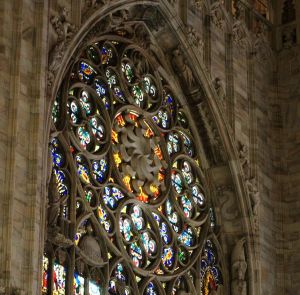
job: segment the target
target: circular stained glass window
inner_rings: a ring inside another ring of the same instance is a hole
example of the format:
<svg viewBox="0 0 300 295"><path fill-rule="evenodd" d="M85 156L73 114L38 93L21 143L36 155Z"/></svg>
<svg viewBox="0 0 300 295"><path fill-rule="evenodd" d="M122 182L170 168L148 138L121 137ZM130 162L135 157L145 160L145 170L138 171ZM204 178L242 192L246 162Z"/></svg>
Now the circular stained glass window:
<svg viewBox="0 0 300 295"><path fill-rule="evenodd" d="M168 82L168 77L162 74L143 49L133 45L127 40L118 41L107 38L87 45L75 58L69 74L63 81L52 112L52 124L56 131L50 143L54 180L57 190L49 198L51 220L47 226L57 234L50 242L56 247L60 247L59 237L63 241L67 253L73 257L61 264L57 263L57 268L73 272L76 278L78 294L100 294L104 290L110 294L176 294L181 290L187 292L195 290L192 268L199 262L206 233L205 229L208 212L205 186L193 131L189 122L187 111L180 103L178 92ZM205 263L211 265L210 272L213 277L215 271L208 256ZM70 270L71 265L76 268Z"/></svg>

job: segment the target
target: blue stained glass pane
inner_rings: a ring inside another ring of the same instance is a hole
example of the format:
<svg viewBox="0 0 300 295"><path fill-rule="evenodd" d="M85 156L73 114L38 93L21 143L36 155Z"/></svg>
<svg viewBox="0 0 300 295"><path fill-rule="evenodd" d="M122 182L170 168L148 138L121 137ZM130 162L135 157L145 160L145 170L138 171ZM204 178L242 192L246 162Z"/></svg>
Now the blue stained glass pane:
<svg viewBox="0 0 300 295"><path fill-rule="evenodd" d="M100 204L98 208L98 216L99 222L103 225L105 230L109 233L111 233L113 229L112 226L111 222L109 218L109 216L105 208Z"/></svg>
<svg viewBox="0 0 300 295"><path fill-rule="evenodd" d="M97 93L102 100L103 103L107 111L108 110L110 109L110 103L108 97L107 99L108 92L107 87L104 83L99 80L95 80L95 88Z"/></svg>
<svg viewBox="0 0 300 295"><path fill-rule="evenodd" d="M84 278L75 272L74 275L74 295L84 295Z"/></svg>
<svg viewBox="0 0 300 295"><path fill-rule="evenodd" d="M172 172L172 184L175 189L175 190L178 194L182 193L183 189L183 185L182 180L180 176L177 172L173 171Z"/></svg>
<svg viewBox="0 0 300 295"><path fill-rule="evenodd" d="M90 182L90 175L88 167L84 160L81 156L77 155L75 159L76 160L77 172L79 176L82 181L89 184Z"/></svg>
<svg viewBox="0 0 300 295"><path fill-rule="evenodd" d="M157 295L158 293L157 294L157 289L155 285L154 286L153 282L149 282L149 283L146 289L146 295Z"/></svg>
<svg viewBox="0 0 300 295"><path fill-rule="evenodd" d="M53 138L50 144L51 155L52 157L52 162L54 166L59 168L63 166L65 162L64 157L63 157L61 152L59 148L59 140L58 142L57 138Z"/></svg>
<svg viewBox="0 0 300 295"><path fill-rule="evenodd" d="M66 179L66 177L63 171L55 168L53 170L55 177L57 185L57 187L58 191L61 196L67 196L69 194L69 190L66 184L65 185Z"/></svg>
<svg viewBox="0 0 300 295"><path fill-rule="evenodd" d="M104 159L100 159L102 160L94 160L92 163L92 171L94 179L98 182L101 183L105 182L106 177L108 169L108 164L106 160Z"/></svg>
<svg viewBox="0 0 300 295"><path fill-rule="evenodd" d="M213 265L215 262L215 256L212 250L208 249L205 250L207 260L210 265Z"/></svg>
<svg viewBox="0 0 300 295"><path fill-rule="evenodd" d="M124 269L122 264L120 263L118 263L115 270L115 277L120 281L125 282L126 280L126 278L124 274Z"/></svg>
<svg viewBox="0 0 300 295"><path fill-rule="evenodd" d="M79 72L78 70L79 79L84 82L91 82L94 78L97 73L96 72L90 65L85 62L81 61L79 65Z"/></svg>
<svg viewBox="0 0 300 295"><path fill-rule="evenodd" d="M111 209L115 209L117 206L117 204L115 198L112 196L111 189L110 187L105 187L104 190L103 198L106 205Z"/></svg>
<svg viewBox="0 0 300 295"><path fill-rule="evenodd" d="M195 236L191 228L192 227L187 227L189 228L184 229L180 235L178 236L178 240L186 246L186 247L190 247L194 246L195 242Z"/></svg>
<svg viewBox="0 0 300 295"><path fill-rule="evenodd" d="M105 64L109 64L110 61L113 56L112 49L110 48L105 47L107 46L103 46L101 50L101 61L103 65Z"/></svg>
<svg viewBox="0 0 300 295"><path fill-rule="evenodd" d="M164 248L162 256L162 262L164 266L168 269L171 269L173 267L175 259L174 254L174 250L170 247L166 247L168 248Z"/></svg>
<svg viewBox="0 0 300 295"><path fill-rule="evenodd" d="M163 221L160 228L160 232L162 236L163 241L165 244L169 244L171 242L171 238L169 230L167 224L164 222Z"/></svg>

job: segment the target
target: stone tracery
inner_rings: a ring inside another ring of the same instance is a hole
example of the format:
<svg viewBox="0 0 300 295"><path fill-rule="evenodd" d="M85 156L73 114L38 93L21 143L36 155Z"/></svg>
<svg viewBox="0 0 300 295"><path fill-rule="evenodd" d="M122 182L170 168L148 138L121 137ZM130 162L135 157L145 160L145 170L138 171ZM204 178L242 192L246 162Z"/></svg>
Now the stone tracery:
<svg viewBox="0 0 300 295"><path fill-rule="evenodd" d="M67 236L69 241L74 239L74 245L62 244L56 239L49 239L44 259L54 261L57 267L51 272L62 280L53 284L48 279L45 285L50 291L60 287L61 292L72 288L66 274L74 273L76 295L88 291L105 288L111 294L137 294L138 289L145 294L195 293L193 275L198 267L200 252L208 226L208 214L206 188L191 128L184 110L164 75L158 71L143 49L131 44L128 31L122 29L101 38L81 48L61 86L52 111L53 127L56 131L51 145L53 168L60 176L50 185L64 187L56 212L59 216L51 219L57 229L56 235ZM191 88L195 82L192 71L183 60L175 65L186 68L182 73L186 84ZM55 249L65 253L69 258L62 263L57 257ZM213 278L215 291L220 283L217 272ZM70 255L73 250L75 254L75 265ZM151 280L146 279L150 274Z"/></svg>

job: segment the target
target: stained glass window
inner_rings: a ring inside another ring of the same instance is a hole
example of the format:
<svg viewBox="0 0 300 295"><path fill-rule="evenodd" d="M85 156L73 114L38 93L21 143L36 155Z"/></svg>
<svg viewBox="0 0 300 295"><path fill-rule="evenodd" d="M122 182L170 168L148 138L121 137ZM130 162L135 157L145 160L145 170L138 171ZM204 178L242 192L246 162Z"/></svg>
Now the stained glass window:
<svg viewBox="0 0 300 295"><path fill-rule="evenodd" d="M132 44L131 40L116 35L103 37L84 47L75 55L70 70L61 83L60 89L53 105L52 118L53 133L48 146L52 161L52 174L49 188L48 205L48 232L43 263L42 294L75 294L79 295L122 294L178 294L182 292L196 292L196 278L200 277L199 269L201 268L202 293L207 295L206 284L222 284L220 268L215 263L213 246L207 240L204 255L200 254L210 220L206 186L195 138L196 134L190 126L188 110L180 103L178 91L170 86L167 76L159 71L157 67L142 48ZM60 256L68 257L61 262Z"/></svg>

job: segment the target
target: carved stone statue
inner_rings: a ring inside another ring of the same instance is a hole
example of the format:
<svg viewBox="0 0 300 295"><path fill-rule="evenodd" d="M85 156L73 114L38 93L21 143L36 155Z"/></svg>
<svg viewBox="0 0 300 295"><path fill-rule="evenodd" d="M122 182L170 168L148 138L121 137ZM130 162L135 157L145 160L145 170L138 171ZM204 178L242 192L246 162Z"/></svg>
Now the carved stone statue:
<svg viewBox="0 0 300 295"><path fill-rule="evenodd" d="M250 169L249 154L248 147L240 142L239 145L239 158L244 174L245 179L249 179Z"/></svg>
<svg viewBox="0 0 300 295"><path fill-rule="evenodd" d="M69 22L67 21L68 11L64 6L60 10L60 14L56 16L52 16L50 20L50 22L56 33L57 37L57 42L65 41L69 39L73 34L75 31L75 26Z"/></svg>
<svg viewBox="0 0 300 295"><path fill-rule="evenodd" d="M246 276L247 264L245 256L245 251L244 246L245 242L245 238L243 238L237 242L233 250L231 258L231 269L232 275L231 290L231 294L234 295L246 295L247 293L247 287Z"/></svg>
<svg viewBox="0 0 300 295"><path fill-rule="evenodd" d="M198 33L193 26L187 26L187 35L189 40L194 47L197 48L200 54L201 58L203 58L204 48L204 42L201 38Z"/></svg>
<svg viewBox="0 0 300 295"><path fill-rule="evenodd" d="M185 85L190 90L195 84L195 80L192 72L190 68L187 64L185 59L184 58L180 46L173 51L173 53L172 64L174 69L180 78L182 78Z"/></svg>
<svg viewBox="0 0 300 295"><path fill-rule="evenodd" d="M259 207L260 201L259 193L256 182L255 178L251 178L253 179L247 179L246 181L246 185L251 201L253 215L258 216Z"/></svg>
<svg viewBox="0 0 300 295"><path fill-rule="evenodd" d="M218 77L216 77L213 82L214 87L217 93L219 98L223 101L225 100L225 92L221 83L221 79Z"/></svg>
<svg viewBox="0 0 300 295"><path fill-rule="evenodd" d="M68 12L66 8L62 7L59 14L51 17L50 22L51 23L50 34L49 48L50 52L49 54L48 77L48 86L51 86L53 83L55 75L60 65L66 48L68 43L73 35L75 33L76 29L74 25L67 21Z"/></svg>

